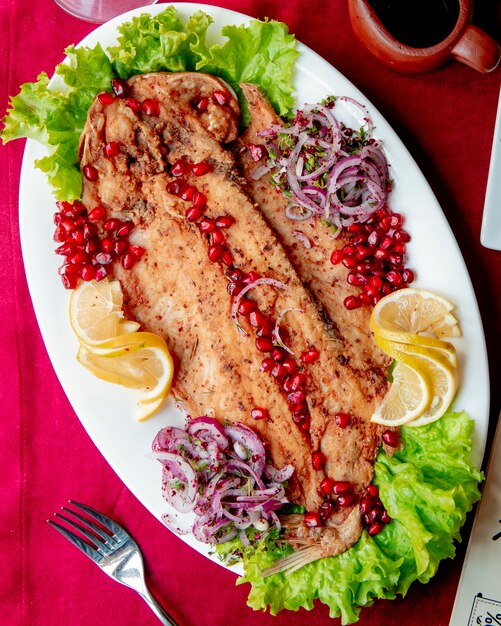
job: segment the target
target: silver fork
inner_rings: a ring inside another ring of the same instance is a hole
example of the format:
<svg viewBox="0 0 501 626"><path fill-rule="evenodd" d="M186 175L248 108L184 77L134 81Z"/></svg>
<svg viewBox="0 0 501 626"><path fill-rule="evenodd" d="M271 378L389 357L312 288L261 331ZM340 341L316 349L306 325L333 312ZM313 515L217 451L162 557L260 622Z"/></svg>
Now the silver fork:
<svg viewBox="0 0 501 626"><path fill-rule="evenodd" d="M70 500L71 504L87 514L91 519L83 516L79 513L65 507L60 508L79 520L81 524L66 516L56 513L54 515L76 530L90 542L88 543L71 531L54 521L47 520L49 524L92 559L105 573L122 584L132 588L140 595L163 624L167 626L179 626L159 605L146 587L142 555L137 544L125 530L110 518L86 505ZM98 522L112 534L106 533L96 522Z"/></svg>

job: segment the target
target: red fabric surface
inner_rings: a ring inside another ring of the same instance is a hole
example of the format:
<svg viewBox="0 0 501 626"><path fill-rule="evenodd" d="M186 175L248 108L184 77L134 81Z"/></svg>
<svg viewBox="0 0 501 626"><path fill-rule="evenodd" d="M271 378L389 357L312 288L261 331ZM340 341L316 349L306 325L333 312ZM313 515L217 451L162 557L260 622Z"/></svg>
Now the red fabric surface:
<svg viewBox="0 0 501 626"><path fill-rule="evenodd" d="M0 148L1 195L0 209L0 289L1 437L0 615L3 625L63 625L154 624L158 623L137 595L108 579L85 556L55 535L45 520L69 498L83 501L110 515L128 527L143 549L152 591L183 625L221 626L234 623L244 625L331 624L326 607L318 605L312 613L270 615L254 612L246 606L246 586L235 587L235 576L193 552L155 520L122 484L81 427L57 380L40 337L25 280L19 241L17 210L19 176L23 144L18 142ZM444 210L461 247L475 287L485 325L491 368L493 417L501 403L499 333L501 314L501 256L480 246L479 235L501 70L485 77L455 62L430 75L399 76L384 68L357 43L349 24L345 0L269 2L262 0L219 0L218 4L261 18L266 16L285 21L298 38L336 66L366 94L398 132L425 173ZM78 41L95 27L66 15L52 0L0 0L0 114L21 83L34 79L41 70L51 73L65 46ZM427 585L414 584L405 600L378 603L362 612L360 625L448 625L464 554L464 545L455 560L442 563L437 576ZM501 41L501 10L493 0L478 5L474 20Z"/></svg>

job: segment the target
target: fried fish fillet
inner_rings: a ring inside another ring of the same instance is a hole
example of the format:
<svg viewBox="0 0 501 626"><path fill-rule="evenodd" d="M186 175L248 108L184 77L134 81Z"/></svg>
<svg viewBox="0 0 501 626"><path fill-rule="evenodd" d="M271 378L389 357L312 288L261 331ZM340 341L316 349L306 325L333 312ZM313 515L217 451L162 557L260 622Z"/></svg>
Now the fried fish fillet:
<svg viewBox="0 0 501 626"><path fill-rule="evenodd" d="M81 165L92 164L98 172L97 181L84 180L83 202L89 209L101 203L114 215L132 220L136 225L130 240L144 247L147 254L128 272L117 264L114 271L120 280L129 312L145 329L165 337L176 364L173 392L192 416L211 414L222 421L241 422L257 430L266 442L274 466L291 463L295 468L290 497L310 510L318 510L324 500L318 485L326 473L335 480L350 481L359 497L372 480L374 459L380 442L378 428L369 422L380 392L367 393L367 381L361 379L357 370L343 366L345 347L334 324L325 317L322 307L302 282L278 238L244 190L242 180L235 168L234 157L226 144L237 138L238 105L223 83L208 75L154 73L129 79L130 96L140 101L150 98L158 102L159 116L150 116L132 110L122 98L104 107L97 98L90 109L81 140ZM251 291L260 310L276 319L282 310L295 309L286 316L287 343L297 357L313 347L320 352L317 362L302 366L306 377L306 400L311 420L309 432L302 431L292 422L290 406L277 380L259 371L264 354L258 350L252 328L244 318L239 320L245 334L240 332L231 315L232 298L227 291L228 281L223 264L209 262L207 236L184 217L189 204L165 189L173 179L171 166L181 160L190 163L209 162L211 171L200 177L188 172L183 179L207 197L207 217L230 216L236 221L224 234L236 268L281 281L283 290L264 284ZM302 522L291 526L299 543L315 544L303 562L345 551L359 538L362 528L358 504L338 509L321 529L308 529ZM217 90L226 93L228 102L201 112L193 104ZM327 456L325 470L314 471L311 457L319 449ZM118 143L120 155L112 160L103 156L103 146L110 141ZM337 427L335 415L341 411L352 416L348 428ZM254 407L267 408L269 419L257 421L250 416Z"/></svg>

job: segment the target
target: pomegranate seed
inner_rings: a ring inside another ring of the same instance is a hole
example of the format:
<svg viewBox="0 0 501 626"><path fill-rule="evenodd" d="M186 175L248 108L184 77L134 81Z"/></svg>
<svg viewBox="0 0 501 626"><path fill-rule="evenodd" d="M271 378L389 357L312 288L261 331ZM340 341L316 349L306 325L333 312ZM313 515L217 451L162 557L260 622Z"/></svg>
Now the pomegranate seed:
<svg viewBox="0 0 501 626"><path fill-rule="evenodd" d="M383 283L380 277L376 276L374 276L369 279L369 284L375 289L379 292L381 290Z"/></svg>
<svg viewBox="0 0 501 626"><path fill-rule="evenodd" d="M402 266L404 260L403 255L393 252L391 252L388 257L388 260L393 267L398 268Z"/></svg>
<svg viewBox="0 0 501 626"><path fill-rule="evenodd" d="M266 358L261 362L260 372L271 372L271 371L275 365L275 362L270 358Z"/></svg>
<svg viewBox="0 0 501 626"><path fill-rule="evenodd" d="M378 231L383 232L387 232L390 230L391 226L391 219L389 216L384 218L379 222L378 227Z"/></svg>
<svg viewBox="0 0 501 626"><path fill-rule="evenodd" d="M353 269L356 265L356 261L354 257L350 256L347 256L342 259L342 263L345 267L349 269Z"/></svg>
<svg viewBox="0 0 501 626"><path fill-rule="evenodd" d="M215 91L213 94L213 98L215 99L218 104L222 106L227 104L229 100L229 97L227 93L222 91Z"/></svg>
<svg viewBox="0 0 501 626"><path fill-rule="evenodd" d="M229 228L235 223L235 219L231 216L226 215L228 216L221 216L217 218L216 219L216 224L218 228L225 229Z"/></svg>
<svg viewBox="0 0 501 626"><path fill-rule="evenodd" d="M195 107L199 112L203 112L207 110L209 102L209 101L207 97L202 97L195 103Z"/></svg>
<svg viewBox="0 0 501 626"><path fill-rule="evenodd" d="M389 214L388 210L387 210L384 208L377 210L376 212L376 216L381 219L388 216Z"/></svg>
<svg viewBox="0 0 501 626"><path fill-rule="evenodd" d="M367 493L373 498L377 498L379 495L379 490L377 486L373 484L370 484L367 489Z"/></svg>
<svg viewBox="0 0 501 626"><path fill-rule="evenodd" d="M158 117L160 114L160 110L158 102L154 99L148 98L143 101L141 106L142 110L146 115L154 117Z"/></svg>
<svg viewBox="0 0 501 626"><path fill-rule="evenodd" d="M88 216L88 220L92 222L96 221L100 221L106 215L106 211L104 207L100 206L97 206L89 212Z"/></svg>
<svg viewBox="0 0 501 626"><path fill-rule="evenodd" d="M282 363L276 363L271 371L271 375L275 378L279 380L282 379L285 373Z"/></svg>
<svg viewBox="0 0 501 626"><path fill-rule="evenodd" d="M225 247L222 254L221 260L223 264L229 267L232 266L233 262L233 257L230 251Z"/></svg>
<svg viewBox="0 0 501 626"><path fill-rule="evenodd" d="M109 218L103 225L104 230L109 231L109 232L114 231L121 225L121 221L115 218Z"/></svg>
<svg viewBox="0 0 501 626"><path fill-rule="evenodd" d="M189 169L188 165L185 161L179 160L172 166L171 170L171 174L176 177L179 177L184 175L188 173Z"/></svg>
<svg viewBox="0 0 501 626"><path fill-rule="evenodd" d="M75 265L68 263L66 263L59 267L57 271L60 276L73 274L71 275L78 275L78 267Z"/></svg>
<svg viewBox="0 0 501 626"><path fill-rule="evenodd" d="M337 495L344 495L350 493L352 493L354 488L353 484L347 481L334 481L332 489L333 493Z"/></svg>
<svg viewBox="0 0 501 626"><path fill-rule="evenodd" d="M372 303L372 300L373 296L370 296L366 293L360 293L358 297L362 305L367 305Z"/></svg>
<svg viewBox="0 0 501 626"><path fill-rule="evenodd" d="M347 494L340 495L337 499L337 503L342 507L346 507L350 506L356 502L357 498L355 494L351 493L347 493Z"/></svg>
<svg viewBox="0 0 501 626"><path fill-rule="evenodd" d="M207 201L207 197L202 193L198 191L194 194L193 198L193 202L194 206L200 209L203 209L206 205Z"/></svg>
<svg viewBox="0 0 501 626"><path fill-rule="evenodd" d="M335 421L337 426L343 429L345 429L349 424L350 420L350 416L349 414L340 412L335 415Z"/></svg>
<svg viewBox="0 0 501 626"><path fill-rule="evenodd" d="M96 255L96 262L102 265L106 265L112 262L113 258L111 254L109 253L101 252L97 254Z"/></svg>
<svg viewBox="0 0 501 626"><path fill-rule="evenodd" d="M345 307L349 310L353 310L360 307L361 306L361 302L354 296L349 296L344 299L343 303Z"/></svg>
<svg viewBox="0 0 501 626"><path fill-rule="evenodd" d="M88 282L95 279L95 268L91 265L83 265L81 269L80 276L85 282Z"/></svg>
<svg viewBox="0 0 501 626"><path fill-rule="evenodd" d="M340 250L334 250L330 256L330 260L331 264L336 265L340 263L343 259L343 252Z"/></svg>
<svg viewBox="0 0 501 626"><path fill-rule="evenodd" d="M395 448L399 446L399 435L397 431L387 430L382 433L382 439L384 443L391 447Z"/></svg>
<svg viewBox="0 0 501 626"><path fill-rule="evenodd" d="M301 413L294 413L292 417L293 422L300 427L303 428L308 424L308 418L305 414Z"/></svg>
<svg viewBox="0 0 501 626"><path fill-rule="evenodd" d="M386 510L387 509L385 509L382 514L380 520L385 524L391 523L392 519Z"/></svg>
<svg viewBox="0 0 501 626"><path fill-rule="evenodd" d="M320 508L320 513L321 517L323 520L327 520L333 513L335 509L335 506L333 502L329 500L325 500L322 504Z"/></svg>
<svg viewBox="0 0 501 626"><path fill-rule="evenodd" d="M85 240L83 231L80 229L78 229L71 233L71 238L77 245L81 245L83 244Z"/></svg>
<svg viewBox="0 0 501 626"><path fill-rule="evenodd" d="M122 239L127 237L133 229L135 224L131 221L125 221L116 231L116 237Z"/></svg>
<svg viewBox="0 0 501 626"><path fill-rule="evenodd" d="M286 357L283 362L284 370L286 373L292 375L296 373L297 369L297 365L296 361L292 358L290 357Z"/></svg>
<svg viewBox="0 0 501 626"><path fill-rule="evenodd" d="M367 283L367 278L364 274L352 271L348 275L347 280L348 284L355 286L359 286L364 285Z"/></svg>
<svg viewBox="0 0 501 626"><path fill-rule="evenodd" d="M126 97L128 98L125 98L125 105L130 108L133 112L137 113L142 110L142 106L140 102L134 98L130 97Z"/></svg>
<svg viewBox="0 0 501 626"><path fill-rule="evenodd" d="M305 352L301 355L301 359L304 363L309 364L310 364L318 360L320 353L316 348L311 348L311 349Z"/></svg>
<svg viewBox="0 0 501 626"><path fill-rule="evenodd" d="M317 471L321 470L326 461L326 457L325 456L322 452L317 450L312 453L312 464L313 468Z"/></svg>
<svg viewBox="0 0 501 626"><path fill-rule="evenodd" d="M198 225L201 232L205 233L212 232L215 228L215 222L212 218L204 217L204 218ZM234 280L232 276L231 277L234 282L239 280L241 279L235 279Z"/></svg>
<svg viewBox="0 0 501 626"><path fill-rule="evenodd" d="M181 197L183 200L190 201L192 200L197 190L196 187L192 186L188 186L181 192Z"/></svg>
<svg viewBox="0 0 501 626"><path fill-rule="evenodd" d="M415 275L413 271L409 269L404 269L402 273L402 279L405 284L408 284L413 282L415 278Z"/></svg>
<svg viewBox="0 0 501 626"><path fill-rule="evenodd" d="M88 254L86 253L82 250L77 250L77 251L73 256L71 259L71 263L78 265L80 265L84 264L88 262L89 258Z"/></svg>
<svg viewBox="0 0 501 626"><path fill-rule="evenodd" d="M114 100L114 99L113 95L108 92L105 92L105 91L98 94L98 98L101 104L106 105L107 105L111 104Z"/></svg>
<svg viewBox="0 0 501 626"><path fill-rule="evenodd" d="M355 224L350 225L347 229L349 232L354 233L358 232L362 229L362 225L357 223L353 223Z"/></svg>
<svg viewBox="0 0 501 626"><path fill-rule="evenodd" d="M76 247L74 243L68 241L62 245L57 248L56 247L55 253L59 255L68 256L69 256L73 255L76 251Z"/></svg>
<svg viewBox="0 0 501 626"><path fill-rule="evenodd" d="M166 189L169 194L176 195L176 196L180 194L181 190L180 183L176 180L170 182L166 185Z"/></svg>
<svg viewBox="0 0 501 626"><path fill-rule="evenodd" d="M75 230L76 226L74 221L69 218L66 217L61 219L60 225L66 232L68 234L72 233Z"/></svg>
<svg viewBox="0 0 501 626"><path fill-rule="evenodd" d="M98 231L96 226L95 225L95 224L90 223L86 223L83 227L82 231L84 240L88 241L96 237Z"/></svg>
<svg viewBox="0 0 501 626"><path fill-rule="evenodd" d="M61 226L57 226L54 233L53 239L57 242L65 242L68 236L68 234L66 230Z"/></svg>
<svg viewBox="0 0 501 626"><path fill-rule="evenodd" d="M384 237L383 238L379 244L379 249L384 250L388 250L393 244L393 238L388 235Z"/></svg>
<svg viewBox="0 0 501 626"><path fill-rule="evenodd" d="M305 377L304 374L302 374L298 373L293 376L291 380L291 387L292 391L297 391L303 387L305 381Z"/></svg>
<svg viewBox="0 0 501 626"><path fill-rule="evenodd" d="M57 212L53 214L53 222L56 226L59 225L62 218L62 217L61 213Z"/></svg>
<svg viewBox="0 0 501 626"><path fill-rule="evenodd" d="M212 167L208 161L201 161L201 162L194 164L193 164L191 169L193 174L197 176L202 176L206 174L211 171L212 171Z"/></svg>
<svg viewBox="0 0 501 626"><path fill-rule="evenodd" d="M351 256L355 254L355 246L354 246L350 244L346 244L343 248L342 250L343 254L344 257L349 256Z"/></svg>
<svg viewBox="0 0 501 626"><path fill-rule="evenodd" d="M404 230L397 230L394 234L394 238L396 242L403 243L408 243L411 239L410 235Z"/></svg>
<svg viewBox="0 0 501 626"><path fill-rule="evenodd" d="M129 245L127 241L123 239L116 241L114 247L114 251L118 256L122 256L129 249Z"/></svg>
<svg viewBox="0 0 501 626"><path fill-rule="evenodd" d="M117 156L119 153L118 147L117 143L112 141L113 142L108 142L104 147L103 151L105 156L109 158Z"/></svg>
<svg viewBox="0 0 501 626"><path fill-rule="evenodd" d="M240 303L238 308L238 312L239 314L247 317L253 311L257 308L257 304L254 300L250 299L243 298Z"/></svg>
<svg viewBox="0 0 501 626"><path fill-rule="evenodd" d="M297 390L292 392L286 396L286 399L289 404L300 404L304 402L306 397L306 393L303 389L299 389Z"/></svg>
<svg viewBox="0 0 501 626"><path fill-rule="evenodd" d="M195 207L190 207L186 212L185 216L188 222L193 223L197 221L202 217L202 211L199 209Z"/></svg>
<svg viewBox="0 0 501 626"><path fill-rule="evenodd" d="M371 500L367 497L365 497L361 500L360 505L360 511L362 515L366 514L370 510L371 504Z"/></svg>
<svg viewBox="0 0 501 626"><path fill-rule="evenodd" d="M129 270L134 266L138 259L137 258L133 253L129 252L122 257L122 265L124 269Z"/></svg>
<svg viewBox="0 0 501 626"><path fill-rule="evenodd" d="M366 303L364 300L364 304L368 304L372 302L373 298L377 295L379 295L379 290L374 287L370 285L365 285L364 287L365 293L364 295L368 296L370 299L370 301Z"/></svg>
<svg viewBox="0 0 501 626"><path fill-rule="evenodd" d="M255 328L259 328L260 327L265 323L266 319L264 315L261 311L257 310L252 312L249 316L249 321L251 325Z"/></svg>
<svg viewBox="0 0 501 626"><path fill-rule="evenodd" d="M67 289L72 289L76 288L78 281L78 277L77 275L69 274L65 274L61 276L61 280L63 284L63 286Z"/></svg>
<svg viewBox="0 0 501 626"><path fill-rule="evenodd" d="M392 214L390 218L390 221L391 227L395 229L400 227L402 224L402 216L398 214Z"/></svg>
<svg viewBox="0 0 501 626"><path fill-rule="evenodd" d="M129 248L129 252L135 256L137 260L141 259L144 254L146 251L143 247L135 245L130 245Z"/></svg>
<svg viewBox="0 0 501 626"><path fill-rule="evenodd" d="M245 284L249 284L253 283L260 278L260 274L258 272L252 271L247 274L247 275L244 280Z"/></svg>
<svg viewBox="0 0 501 626"><path fill-rule="evenodd" d="M259 351L264 352L270 352L273 348L273 344L271 340L267 337L261 336L262 337L257 337L256 342L256 346Z"/></svg>
<svg viewBox="0 0 501 626"><path fill-rule="evenodd" d="M356 248L355 255L357 259L361 260L368 257L371 253L372 251L368 248L365 246L361 245L357 245Z"/></svg>
<svg viewBox="0 0 501 626"><path fill-rule="evenodd" d="M256 334L259 337L265 337L271 340L273 336L274 326L271 321L267 320L266 320L263 325L262 325L257 329Z"/></svg>
<svg viewBox="0 0 501 626"><path fill-rule="evenodd" d="M268 416L268 412L266 409L255 407L257 408L252 409L251 414L252 418L256 420L266 419Z"/></svg>
<svg viewBox="0 0 501 626"><path fill-rule="evenodd" d="M334 480L330 477L326 477L321 481L320 486L320 490L322 494L328 495L332 493L332 489L334 484Z"/></svg>
<svg viewBox="0 0 501 626"><path fill-rule="evenodd" d="M123 80L119 78L114 78L111 82L111 86L113 91L117 97L124 97L127 93L129 89L127 83Z"/></svg>
<svg viewBox="0 0 501 626"><path fill-rule="evenodd" d="M208 253L209 258L211 262L216 262L220 260L222 255L222 249L221 245L217 244L209 246Z"/></svg>
<svg viewBox="0 0 501 626"><path fill-rule="evenodd" d="M211 232L211 239L212 243L217 244L221 244L225 242L225 237L222 231L218 229L216 229Z"/></svg>
<svg viewBox="0 0 501 626"><path fill-rule="evenodd" d="M304 521L307 527L317 527L321 526L322 522L320 516L318 512L308 512L305 516Z"/></svg>
<svg viewBox="0 0 501 626"><path fill-rule="evenodd" d="M238 282L238 281L242 281L244 275L241 269L236 268L234 269L233 269L229 275L230 280Z"/></svg>
<svg viewBox="0 0 501 626"><path fill-rule="evenodd" d="M113 251L115 243L113 239L109 238L105 238L101 240L101 250L104 252L109 252Z"/></svg>
<svg viewBox="0 0 501 626"><path fill-rule="evenodd" d="M285 353L281 348L275 347L272 352L271 356L272 358L275 362L279 362L283 361L285 357Z"/></svg>
<svg viewBox="0 0 501 626"><path fill-rule="evenodd" d="M89 164L85 164L82 169L82 172L86 179L92 182L93 182L97 181L98 177L98 172L96 168Z"/></svg>
<svg viewBox="0 0 501 626"><path fill-rule="evenodd" d="M388 295L390 292L391 294L392 289L391 285L384 283L381 291L383 295Z"/></svg>
<svg viewBox="0 0 501 626"><path fill-rule="evenodd" d="M287 375L287 376L283 382L282 384L282 388L284 392L288 394L289 393L292 391L291 384L291 377ZM285 375L286 373L284 369Z"/></svg>
<svg viewBox="0 0 501 626"><path fill-rule="evenodd" d="M367 531L369 535L373 536L381 532L384 527L383 523L378 522L374 522L376 523L371 524Z"/></svg>
<svg viewBox="0 0 501 626"><path fill-rule="evenodd" d="M265 148L261 145L256 145L252 143L248 145L249 152L253 161L257 162L262 159L265 153Z"/></svg>
<svg viewBox="0 0 501 626"><path fill-rule="evenodd" d="M392 271L387 272L386 278L388 282L392 285L400 285L403 281L403 279L401 273L397 271Z"/></svg>
<svg viewBox="0 0 501 626"><path fill-rule="evenodd" d="M107 275L107 271L105 267L101 266L96 266L95 271L95 280L98 282L104 279Z"/></svg>
<svg viewBox="0 0 501 626"><path fill-rule="evenodd" d="M243 290L243 286L241 283L231 282L230 282L227 287L227 292L231 295L235 297Z"/></svg>

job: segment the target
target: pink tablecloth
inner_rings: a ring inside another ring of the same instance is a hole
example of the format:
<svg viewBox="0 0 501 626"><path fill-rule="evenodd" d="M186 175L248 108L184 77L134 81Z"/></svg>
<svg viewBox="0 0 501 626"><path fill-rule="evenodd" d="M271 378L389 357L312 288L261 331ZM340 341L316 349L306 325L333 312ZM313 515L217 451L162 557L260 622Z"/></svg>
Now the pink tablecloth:
<svg viewBox="0 0 501 626"><path fill-rule="evenodd" d="M167 530L130 494L95 448L62 392L41 340L26 285L19 244L17 213L19 173L23 146L20 142L0 148L2 190L0 196L0 284L7 285L0 293L1 434L0 551L0 622L7 625L66 625L157 624L155 618L132 591L117 586L78 551L62 541L44 521L70 497L88 503L126 524L143 548L153 592L184 626L204 626L282 624L330 623L326 608L318 605L312 614L256 614L246 606L246 587L235 587L235 576L193 552ZM351 30L345 0L269 2L258 0L219 0L222 5L261 18L266 16L286 21L297 37L335 65L367 95L400 134L432 185L459 242L473 280L485 325L491 364L493 413L501 405L499 320L501 316L501 256L480 246L479 234L501 69L485 77L455 62L427 76L398 76L383 68L359 46ZM64 13L52 0L0 0L0 113L22 82L33 80L42 69L51 72L66 45L77 42L94 28ZM360 625L448 625L465 549L460 547L457 559L443 564L434 580L425 586L415 584L404 601L382 602L363 612ZM499 41L501 15L494 2L483 3L475 17Z"/></svg>

